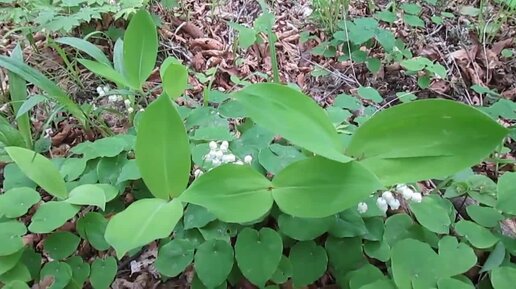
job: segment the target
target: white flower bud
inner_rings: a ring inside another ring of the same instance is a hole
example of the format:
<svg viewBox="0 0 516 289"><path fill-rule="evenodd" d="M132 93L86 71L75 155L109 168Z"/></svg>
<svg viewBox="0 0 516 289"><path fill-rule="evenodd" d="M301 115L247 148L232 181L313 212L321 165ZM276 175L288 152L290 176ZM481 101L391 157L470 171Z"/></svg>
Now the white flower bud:
<svg viewBox="0 0 516 289"><path fill-rule="evenodd" d="M101 97L104 97L106 94L102 89L99 93L100 98Z"/></svg>
<svg viewBox="0 0 516 289"><path fill-rule="evenodd" d="M422 200L422 194L418 192L414 193L413 193L411 197L411 200L417 203L420 203Z"/></svg>
<svg viewBox="0 0 516 289"><path fill-rule="evenodd" d="M379 197L376 202L378 208L384 213L386 213L387 209L388 209L388 205L386 200L384 198L380 197Z"/></svg>
<svg viewBox="0 0 516 289"><path fill-rule="evenodd" d="M223 141L220 146L221 151L226 152L227 152L227 151L229 147L229 143L227 141Z"/></svg>
<svg viewBox="0 0 516 289"><path fill-rule="evenodd" d="M104 92L109 92L110 90L110 89L109 85L105 85L103 88Z"/></svg>
<svg viewBox="0 0 516 289"><path fill-rule="evenodd" d="M216 150L218 147L217 143L215 141L211 141L209 144L210 151L211 150Z"/></svg>
<svg viewBox="0 0 516 289"><path fill-rule="evenodd" d="M131 101L129 99L125 99L124 102L125 106L128 107L131 105Z"/></svg>
<svg viewBox="0 0 516 289"><path fill-rule="evenodd" d="M243 165L244 163L240 160L239 160L234 163L238 165Z"/></svg>
<svg viewBox="0 0 516 289"><path fill-rule="evenodd" d="M251 163L253 159L251 155L246 155L244 158L244 162L247 164L251 164Z"/></svg>
<svg viewBox="0 0 516 289"><path fill-rule="evenodd" d="M96 90L99 95L104 92L103 88L99 86L99 87L96 88Z"/></svg>
<svg viewBox="0 0 516 289"><path fill-rule="evenodd" d="M128 107L127 110L127 112L131 114L132 113L134 112L134 108L130 107Z"/></svg>
<svg viewBox="0 0 516 289"><path fill-rule="evenodd" d="M122 95L116 95L116 101L121 102L119 101L123 101L123 99Z"/></svg>
<svg viewBox="0 0 516 289"><path fill-rule="evenodd" d="M235 155L231 154L227 155L224 155L222 158L222 162L227 163L231 163L236 161L236 159Z"/></svg>
<svg viewBox="0 0 516 289"><path fill-rule="evenodd" d="M203 171L199 169L196 169L194 172L194 177L197 178L203 174Z"/></svg>
<svg viewBox="0 0 516 289"><path fill-rule="evenodd" d="M362 202L361 202L359 203L358 203L357 207L357 211L361 214L362 214L366 213L368 209L368 205L366 203Z"/></svg>
<svg viewBox="0 0 516 289"><path fill-rule="evenodd" d="M399 201L400 200L394 199L392 201L388 202L388 204L392 210L396 210L399 209L400 205L401 205Z"/></svg>
<svg viewBox="0 0 516 289"><path fill-rule="evenodd" d="M384 191L382 194L382 196L388 203L394 200L395 199L393 195L390 191Z"/></svg>
<svg viewBox="0 0 516 289"><path fill-rule="evenodd" d="M212 162L213 165L215 166L219 166L221 164L221 160L217 159L214 159Z"/></svg>
<svg viewBox="0 0 516 289"><path fill-rule="evenodd" d="M220 160L222 160L222 158L224 155L222 151L218 150L216 151L215 152L215 157Z"/></svg>
<svg viewBox="0 0 516 289"><path fill-rule="evenodd" d="M144 108L140 108L139 110L140 112L144 112L146 110Z"/></svg>
<svg viewBox="0 0 516 289"><path fill-rule="evenodd" d="M414 192L410 189L408 188L402 191L401 192L403 198L408 201L409 200L413 197Z"/></svg>

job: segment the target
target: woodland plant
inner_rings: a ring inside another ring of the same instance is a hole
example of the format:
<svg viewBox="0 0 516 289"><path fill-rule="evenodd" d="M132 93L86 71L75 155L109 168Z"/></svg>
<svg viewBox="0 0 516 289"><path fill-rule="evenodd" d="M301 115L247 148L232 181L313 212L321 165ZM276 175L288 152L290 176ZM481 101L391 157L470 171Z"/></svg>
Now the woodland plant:
<svg viewBox="0 0 516 289"><path fill-rule="evenodd" d="M516 173L505 172L496 183L463 172L482 161L503 143L509 131L483 112L463 104L443 99L420 100L391 107L375 114L356 129L346 145L325 110L305 94L288 86L275 83L252 84L221 100L237 106L247 120L241 137L219 133L204 137L197 133L206 125L222 120L206 106L190 111L172 101L182 94L189 76L185 67L173 61L165 61L161 68L163 93L139 115L134 132L83 143L73 148L71 158L51 160L26 148L11 146L4 148L13 162L5 167L4 194L0 195L0 282L7 288L28 288L28 282L50 280L52 289L81 288L88 280L94 289L108 289L117 272L117 261L127 256L135 257L142 248L156 241L160 243L154 267L165 278L177 277L193 262L194 276L191 287L224 288L245 279L256 286L274 288L289 281L296 289L314 283L326 273L331 274L340 287L353 289L476 288L464 273L481 264L482 281L495 289L512 289L516 269L510 259L516 254L516 240L502 234L500 223L516 214ZM150 14L141 11L133 18L124 38L122 62L109 63L82 59L82 64L119 85L139 91L155 66L157 49L149 29ZM414 184L430 178L450 183L443 197L437 190L423 197ZM42 246L49 260L40 270L41 256L25 243L27 234L49 234ZM74 255L82 238L102 254L90 263ZM478 202L466 208L471 219L464 219L450 201L467 195ZM261 154L269 149L280 160L274 169L265 169L264 161L272 156ZM126 207L121 197L127 189L135 200ZM23 220L29 209L38 204L27 228ZM75 225L75 231L59 230L70 219ZM131 35L140 29L146 28L145 36L138 40ZM475 251L485 252L487 261L479 260ZM251 145L262 149L259 153L247 147ZM272 141L278 134L283 140ZM44 198L36 190L39 186Z"/></svg>

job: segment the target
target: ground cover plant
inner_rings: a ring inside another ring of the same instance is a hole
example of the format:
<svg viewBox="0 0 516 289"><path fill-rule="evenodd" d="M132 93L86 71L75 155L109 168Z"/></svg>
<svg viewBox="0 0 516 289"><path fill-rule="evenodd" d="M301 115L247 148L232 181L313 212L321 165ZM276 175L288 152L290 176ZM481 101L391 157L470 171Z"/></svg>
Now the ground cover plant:
<svg viewBox="0 0 516 289"><path fill-rule="evenodd" d="M510 289L516 279L516 229L516 174L514 170L515 92L512 32L500 33L514 28L509 17L495 20L498 28L486 37L478 37L478 25L489 25L483 16L511 13L511 1L464 3L453 9L437 1L392 1L387 3L344 1L310 1L305 3L216 1L207 5L194 0L150 2L147 10L132 2L121 37L83 37L81 33L50 33L40 45L14 32L9 37L19 36L0 58L4 103L0 120L0 288L11 288L279 288L426 289L479 288ZM453 31L465 18L474 40L470 49L459 48L447 59L437 56L445 50L439 46L419 50L411 39L441 37L440 30ZM60 76L36 63L31 49L52 51ZM212 29L223 27L228 34L206 36L193 15L203 15ZM302 14L312 21L301 27L288 22ZM306 48L300 57L291 46L292 40ZM58 1L52 5L71 7L83 2ZM187 50L174 43L189 36ZM231 18L224 9L241 11ZM8 8L27 9L21 2ZM15 20L7 30L17 31ZM313 64L310 70L303 71L305 63ZM288 63L297 58L296 68ZM117 11L105 11L115 18ZM171 30L167 21L178 26Z"/></svg>

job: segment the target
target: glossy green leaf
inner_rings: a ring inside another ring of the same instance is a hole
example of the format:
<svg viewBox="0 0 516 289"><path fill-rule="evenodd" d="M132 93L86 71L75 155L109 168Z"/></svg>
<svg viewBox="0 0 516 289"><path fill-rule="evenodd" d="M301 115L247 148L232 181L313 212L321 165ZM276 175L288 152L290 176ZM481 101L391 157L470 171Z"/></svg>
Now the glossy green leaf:
<svg viewBox="0 0 516 289"><path fill-rule="evenodd" d="M516 215L516 172L506 172L499 178L497 186L497 193L498 193L497 197L496 208L504 212L512 215Z"/></svg>
<svg viewBox="0 0 516 289"><path fill-rule="evenodd" d="M136 144L136 158L138 167L145 183L154 196L164 199L168 199L180 195L186 187L189 179L191 162L189 143L185 128L183 122L169 96L163 95L147 107L139 123Z"/></svg>
<svg viewBox="0 0 516 289"><path fill-rule="evenodd" d="M326 271L328 260L326 253L323 247L319 246L313 241L304 241L298 243L291 248L289 258L292 263L293 271L292 279L294 287L298 288L304 286L311 284L321 277Z"/></svg>
<svg viewBox="0 0 516 289"><path fill-rule="evenodd" d="M41 254L36 252L33 248L28 247L23 251L22 260L21 258L22 263L26 266L31 276L32 280L39 280L41 265L42 267L42 258Z"/></svg>
<svg viewBox="0 0 516 289"><path fill-rule="evenodd" d="M70 191L69 196L65 201L71 204L78 205L89 205L98 207L104 211L106 202L106 195L103 189L96 185L89 184L79 185L81 186L76 187Z"/></svg>
<svg viewBox="0 0 516 289"><path fill-rule="evenodd" d="M485 249L493 246L499 240L496 236L487 229L471 221L461 220L455 224L455 229L458 234L465 237L474 247L481 249Z"/></svg>
<svg viewBox="0 0 516 289"><path fill-rule="evenodd" d="M506 249L503 243L504 242L499 242L495 247L490 253L488 257L484 263L481 270L480 269L480 273L491 271L491 270L500 266L504 260L506 255Z"/></svg>
<svg viewBox="0 0 516 289"><path fill-rule="evenodd" d="M166 68L162 77L163 87L165 92L170 98L175 99L181 96L187 87L188 83L188 70L184 65L180 64L176 64L172 63Z"/></svg>
<svg viewBox="0 0 516 289"><path fill-rule="evenodd" d="M111 282L112 284L114 280L118 269L116 259L113 257L107 257L103 259L97 259L92 263L91 268L90 283L94 289L105 289L110 288Z"/></svg>
<svg viewBox="0 0 516 289"><path fill-rule="evenodd" d="M68 45L78 50L87 54L100 63L102 63L110 66L112 64L107 57L102 51L101 49L86 40L80 38L72 37L62 37L54 40L61 44Z"/></svg>
<svg viewBox="0 0 516 289"><path fill-rule="evenodd" d="M145 245L157 239L161 239L169 236L177 223L182 216L183 210L181 202L174 200L170 202L160 199L142 199L133 203L123 211L111 218L106 229L105 236L106 241L115 249L118 258L120 259L129 251Z"/></svg>
<svg viewBox="0 0 516 289"><path fill-rule="evenodd" d="M499 267L494 269L491 273L491 283L494 289L509 289L513 288L516 283L516 268L512 267L505 266L503 267Z"/></svg>
<svg viewBox="0 0 516 289"><path fill-rule="evenodd" d="M233 94L235 98L245 109L245 114L258 124L268 128L295 144L324 157L342 162L349 162L351 159L343 154L343 147L336 130L323 109L309 97L298 91L283 85L266 83L253 84Z"/></svg>
<svg viewBox="0 0 516 289"><path fill-rule="evenodd" d="M479 162L491 152L501 141L507 133L506 129L499 125L487 115L469 106L448 100L438 99L430 99L403 104L387 109L376 114L356 131L347 150L348 154L361 160L362 164L376 174L385 185L414 182L425 179L445 177Z"/></svg>
<svg viewBox="0 0 516 289"><path fill-rule="evenodd" d="M29 148L33 145L32 139L31 126L30 119L28 114L21 111L22 106L26 102L27 98L27 85L25 80L13 72L10 71L8 74L9 80L9 92L12 103L13 108L16 115L16 120L17 126L20 133L24 139L25 143L25 147ZM17 45L11 54L11 58L23 62L23 53L19 45Z"/></svg>
<svg viewBox="0 0 516 289"><path fill-rule="evenodd" d="M296 240L303 241L311 240L315 239L325 233L334 225L335 221L335 217L331 216L323 218L303 218L295 217L285 214L281 214L278 218L277 223L278 221L279 231L287 236Z"/></svg>
<svg viewBox="0 0 516 289"><path fill-rule="evenodd" d="M354 208L349 209L339 213L335 217L335 221L329 230L329 234L338 238L351 237L361 236L367 233L367 229L360 213Z"/></svg>
<svg viewBox="0 0 516 289"><path fill-rule="evenodd" d="M50 277L53 281L47 289L62 289L66 287L71 280L72 276L72 270L70 266L66 263L57 261L52 261L45 264L42 269L40 274L42 281Z"/></svg>
<svg viewBox="0 0 516 289"><path fill-rule="evenodd" d="M466 207L466 211L468 215L474 221L480 225L486 227L494 227L498 226L500 221L504 219L503 215L493 208L476 205L470 205Z"/></svg>
<svg viewBox="0 0 516 289"><path fill-rule="evenodd" d="M0 66L16 74L45 91L61 105L67 109L73 116L77 118L82 125L86 124L87 120L86 116L77 104L59 87L53 82L47 78L40 72L24 63L24 62L17 59L13 59L3 55L0 55Z"/></svg>
<svg viewBox="0 0 516 289"><path fill-rule="evenodd" d="M38 192L31 188L25 187L17 187L19 188L14 188L7 191L4 194L0 195L0 216L4 215L8 218L16 218L25 215L30 208L34 205L39 202L41 198Z"/></svg>
<svg viewBox="0 0 516 289"><path fill-rule="evenodd" d="M280 209L290 215L305 218L320 218L329 216L355 206L360 201L365 199L376 190L380 189L381 185L375 176L357 162L342 163L319 157L313 157L292 164L280 172L273 180L273 197Z"/></svg>
<svg viewBox="0 0 516 289"><path fill-rule="evenodd" d="M269 180L249 166L244 166L233 164L227 164L216 168L204 174L193 182L191 186L180 196L180 199L185 202L191 203L205 207L219 219L225 222L243 223L253 221L264 216L272 208L273 200L270 191L271 184Z"/></svg>
<svg viewBox="0 0 516 289"><path fill-rule="evenodd" d="M272 277L279 265L282 257L283 245L281 237L277 232L269 228L263 228L259 231L245 227L239 234L235 246L235 256L238 266L245 277L252 283L262 288L268 280Z"/></svg>
<svg viewBox="0 0 516 289"><path fill-rule="evenodd" d="M68 194L64 181L58 170L50 160L35 152L24 148L16 147L6 147L5 149L11 158L18 166L28 178L35 182L46 191L50 194L61 199L67 198Z"/></svg>
<svg viewBox="0 0 516 289"><path fill-rule="evenodd" d="M390 258L390 251L391 249L388 243L384 241L366 241L364 244L364 251L369 257L374 258L378 260L383 262L387 262Z"/></svg>
<svg viewBox="0 0 516 289"><path fill-rule="evenodd" d="M20 131L15 128L11 124L7 119L0 115L0 141L2 144L2 146L19 146L24 147L27 145L26 144Z"/></svg>
<svg viewBox="0 0 516 289"><path fill-rule="evenodd" d="M76 228L77 232L82 238L86 240L96 249L100 251L107 250L110 246L106 241L104 236L105 232L108 222L100 213L94 212L89 212L79 219L76 224Z"/></svg>
<svg viewBox="0 0 516 289"><path fill-rule="evenodd" d="M28 228L30 232L43 234L44 233L49 233L65 224L68 220L75 216L75 215L80 209L80 207L64 202L49 201L40 205L35 214L32 216L31 223Z"/></svg>
<svg viewBox="0 0 516 289"><path fill-rule="evenodd" d="M174 239L159 248L158 256L155 263L155 266L159 273L165 276L170 277L175 277L182 273L188 265L190 265L193 260L194 256L194 252L195 246L189 240L183 239Z"/></svg>
<svg viewBox="0 0 516 289"><path fill-rule="evenodd" d="M151 16L146 10L140 10L132 17L124 35L124 44L123 49L124 53L123 57L124 61L124 68L129 82L135 87L140 88L150 75L154 68L157 57L158 47L158 38L156 28Z"/></svg>
<svg viewBox="0 0 516 289"><path fill-rule="evenodd" d="M90 60L84 59L78 59L76 60L89 70L94 73L111 81L115 83L119 86L131 88L136 89L133 84L128 82L123 75L116 71L109 65L102 63Z"/></svg>
<svg viewBox="0 0 516 289"><path fill-rule="evenodd" d="M233 250L230 244L221 240L209 240L198 246L194 259L194 267L198 277L207 288L214 288L220 285L225 281L232 269L234 260Z"/></svg>
<svg viewBox="0 0 516 289"><path fill-rule="evenodd" d="M449 227L452 221L450 215L452 209L452 205L450 201L439 196L434 195L430 195L424 197L420 203L414 202L410 202L410 208L413 213L420 224L429 230L436 233L443 234L449 234Z"/></svg>
<svg viewBox="0 0 516 289"><path fill-rule="evenodd" d="M217 219L216 216L211 213L204 207L193 204L189 204L185 211L183 219L184 227L185 230L196 228L201 228L205 226L209 223Z"/></svg>
<svg viewBox="0 0 516 289"><path fill-rule="evenodd" d="M6 283L10 283L14 281L18 281L27 282L31 281L31 277L30 273L28 269L23 263L19 262L12 269L5 273L1 275L0 276L0 282L6 284Z"/></svg>
<svg viewBox="0 0 516 289"><path fill-rule="evenodd" d="M51 258L60 260L68 257L76 251L81 239L72 233L68 232L54 232L47 237L44 241L43 246L44 249L48 254Z"/></svg>

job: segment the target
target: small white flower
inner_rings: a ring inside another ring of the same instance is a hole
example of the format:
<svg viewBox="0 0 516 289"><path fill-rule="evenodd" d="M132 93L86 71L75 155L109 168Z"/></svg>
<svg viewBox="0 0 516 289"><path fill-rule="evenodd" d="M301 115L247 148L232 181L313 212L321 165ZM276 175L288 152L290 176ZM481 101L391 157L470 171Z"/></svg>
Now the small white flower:
<svg viewBox="0 0 516 289"><path fill-rule="evenodd" d="M222 151L218 150L216 151L215 152L215 157L220 160L221 160L224 155Z"/></svg>
<svg viewBox="0 0 516 289"><path fill-rule="evenodd" d="M108 102L113 103L115 103L117 100L117 96L115 95L109 95L108 98Z"/></svg>
<svg viewBox="0 0 516 289"><path fill-rule="evenodd" d="M222 162L225 163L231 163L236 161L236 159L235 155L231 154L227 155L224 155L222 158Z"/></svg>
<svg viewBox="0 0 516 289"><path fill-rule="evenodd" d="M387 209L388 209L388 205L386 200L384 198L380 197L379 197L376 202L378 208L384 213L386 213Z"/></svg>
<svg viewBox="0 0 516 289"><path fill-rule="evenodd" d="M243 165L244 163L240 160L239 160L234 163L238 165Z"/></svg>
<svg viewBox="0 0 516 289"><path fill-rule="evenodd" d="M221 164L221 160L217 159L213 159L215 160L212 160L212 164L215 166L219 166Z"/></svg>
<svg viewBox="0 0 516 289"><path fill-rule="evenodd" d="M116 101L118 102L123 101L123 99L122 95L116 95Z"/></svg>
<svg viewBox="0 0 516 289"><path fill-rule="evenodd" d="M390 191L384 191L382 194L382 196L388 203L394 200L395 200L395 199L393 195Z"/></svg>
<svg viewBox="0 0 516 289"><path fill-rule="evenodd" d="M104 97L106 94L102 89L99 93L100 98L101 97Z"/></svg>
<svg viewBox="0 0 516 289"><path fill-rule="evenodd" d="M197 178L203 174L203 171L199 169L196 169L194 172L194 177Z"/></svg>
<svg viewBox="0 0 516 289"><path fill-rule="evenodd" d="M131 114L132 113L134 112L134 108L130 107L128 107L127 110L127 112Z"/></svg>
<svg viewBox="0 0 516 289"><path fill-rule="evenodd" d="M127 107L129 107L131 105L131 101L129 99L125 99L124 101L124 105Z"/></svg>
<svg viewBox="0 0 516 289"><path fill-rule="evenodd" d="M247 164L251 164L251 163L253 159L251 155L246 155L244 158L244 162Z"/></svg>
<svg viewBox="0 0 516 289"><path fill-rule="evenodd" d="M105 85L103 88L104 92L109 92L110 90L110 89L109 85Z"/></svg>
<svg viewBox="0 0 516 289"><path fill-rule="evenodd" d="M417 203L420 203L422 200L422 194L418 192L414 193L413 193L411 197L411 200Z"/></svg>
<svg viewBox="0 0 516 289"><path fill-rule="evenodd" d="M104 91L102 87L98 86L96 89L97 93L100 95L102 93L104 93Z"/></svg>
<svg viewBox="0 0 516 289"><path fill-rule="evenodd" d="M396 190L398 193L402 195L402 197L406 200L410 200L412 197L414 193L414 191L410 188L407 186L403 184L401 184L396 186Z"/></svg>
<svg viewBox="0 0 516 289"><path fill-rule="evenodd" d="M216 150L218 147L217 143L215 141L211 141L209 144L210 151L211 150Z"/></svg>
<svg viewBox="0 0 516 289"><path fill-rule="evenodd" d="M144 112L146 110L144 108L140 108L139 110L140 112Z"/></svg>
<svg viewBox="0 0 516 289"><path fill-rule="evenodd" d="M400 205L401 205L399 201L400 200L394 199L390 202L388 202L388 204L392 210L396 210L399 209Z"/></svg>
<svg viewBox="0 0 516 289"><path fill-rule="evenodd" d="M227 151L229 147L229 143L227 141L223 141L220 146L220 150L224 152L228 152Z"/></svg>
<svg viewBox="0 0 516 289"><path fill-rule="evenodd" d="M366 203L362 202L361 202L359 203L358 203L357 207L357 211L361 214L362 214L366 213L368 209L368 205Z"/></svg>

